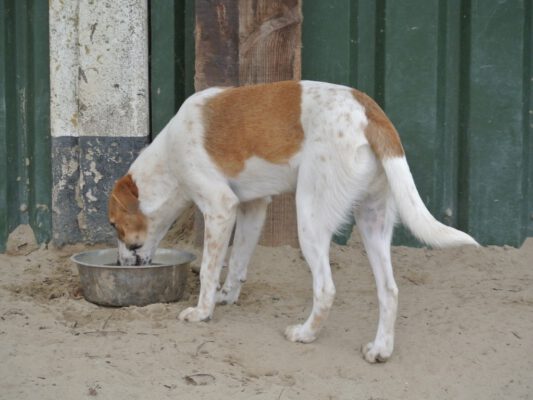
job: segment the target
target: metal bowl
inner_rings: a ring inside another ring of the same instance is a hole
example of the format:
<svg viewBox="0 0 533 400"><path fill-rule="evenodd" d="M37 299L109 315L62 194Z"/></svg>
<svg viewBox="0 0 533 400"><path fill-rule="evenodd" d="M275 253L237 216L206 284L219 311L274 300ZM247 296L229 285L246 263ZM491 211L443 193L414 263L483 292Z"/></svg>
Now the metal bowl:
<svg viewBox="0 0 533 400"><path fill-rule="evenodd" d="M161 302L171 302L178 301L184 293L190 262L196 258L192 253L170 249L157 249L151 265L137 266L123 266L117 265L118 252L116 248L82 252L74 255L70 258L78 267L84 297L90 302L107 306L128 306L132 305L141 306Z"/></svg>

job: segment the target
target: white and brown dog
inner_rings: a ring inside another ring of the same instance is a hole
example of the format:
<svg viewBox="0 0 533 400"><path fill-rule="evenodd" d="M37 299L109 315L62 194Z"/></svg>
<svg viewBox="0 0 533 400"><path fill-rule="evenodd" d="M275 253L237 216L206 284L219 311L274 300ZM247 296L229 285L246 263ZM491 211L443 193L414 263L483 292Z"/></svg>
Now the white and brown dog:
<svg viewBox="0 0 533 400"><path fill-rule="evenodd" d="M235 88L211 88L195 94L186 100L178 112L152 143L139 155L127 174L116 183L109 200L109 220L117 229L120 263L126 265L149 263L160 241L179 214L194 201L205 217L205 239L200 273L201 287L197 307L186 308L178 317L186 321L202 321L211 318L216 303L234 303L238 298L251 256L260 234L271 195L295 190L299 238L301 249L312 272L314 293L312 311L305 323L288 327L284 333L290 341L309 342L314 340L327 317L335 295L329 260L329 248L332 235L353 211L375 277L379 301L379 323L375 340L362 348L368 362L383 361L392 356L398 291L393 275L390 254L391 237L397 216L423 242L436 247L477 244L469 235L440 223L432 217L420 198L411 175L397 131L380 107L364 93L344 86L309 81L276 83ZM227 278L217 293L218 279L235 222L236 229Z"/></svg>

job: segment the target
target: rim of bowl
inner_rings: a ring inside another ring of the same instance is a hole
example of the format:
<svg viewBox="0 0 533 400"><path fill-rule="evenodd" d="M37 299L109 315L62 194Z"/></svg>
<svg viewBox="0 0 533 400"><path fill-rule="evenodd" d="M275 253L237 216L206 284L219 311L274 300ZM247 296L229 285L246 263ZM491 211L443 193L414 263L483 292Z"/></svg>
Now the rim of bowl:
<svg viewBox="0 0 533 400"><path fill-rule="evenodd" d="M180 256L176 257L178 262L168 263L163 263L143 265L135 265L131 266L119 265L110 265L100 264L79 260L79 257L87 254L101 252L118 252L118 249L114 248L105 248L103 249L89 250L73 254L70 258L70 260L80 266L99 268L116 269L131 269L154 268L171 267L189 263L195 260L196 256L192 253L188 251L164 248L158 248L154 256L154 260L157 257L158 253L174 253Z"/></svg>

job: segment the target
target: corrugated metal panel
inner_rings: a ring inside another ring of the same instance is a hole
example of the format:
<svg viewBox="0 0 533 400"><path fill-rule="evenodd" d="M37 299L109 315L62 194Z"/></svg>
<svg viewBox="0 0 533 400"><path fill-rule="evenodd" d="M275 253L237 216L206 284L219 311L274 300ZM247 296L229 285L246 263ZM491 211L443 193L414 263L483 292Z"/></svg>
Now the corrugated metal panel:
<svg viewBox="0 0 533 400"><path fill-rule="evenodd" d="M5 250L5 242L9 233L20 224L30 224L34 230L38 241L43 242L49 240L51 235L51 177L50 154L49 101L48 11L48 2L28 0L1 0L0 5L0 251Z"/></svg>
<svg viewBox="0 0 533 400"><path fill-rule="evenodd" d="M528 233L533 236L533 146L531 116L531 33L532 5L528 0L504 0L496 2L477 0L405 0L400 2L389 0L334 0L326 2L303 1L303 78L341 83L357 87L374 97L385 109L400 132L411 168L421 195L436 218L470 233L483 244L503 244L520 245ZM403 232L398 235L400 243L413 243Z"/></svg>
<svg viewBox="0 0 533 400"><path fill-rule="evenodd" d="M151 131L153 139L174 115L185 98L194 93L194 0L153 0L149 2L150 12L150 69Z"/></svg>

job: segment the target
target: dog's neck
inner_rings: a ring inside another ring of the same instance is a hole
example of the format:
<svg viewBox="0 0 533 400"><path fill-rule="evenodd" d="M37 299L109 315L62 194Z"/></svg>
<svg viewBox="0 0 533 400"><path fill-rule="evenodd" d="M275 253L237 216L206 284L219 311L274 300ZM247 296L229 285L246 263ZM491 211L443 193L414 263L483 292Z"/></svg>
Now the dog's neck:
<svg viewBox="0 0 533 400"><path fill-rule="evenodd" d="M171 174L168 150L165 146L165 142L163 136L165 129L150 145L143 150L131 166L129 171L138 188L141 208L147 215L156 211L175 197L179 187L179 183L174 174Z"/></svg>

